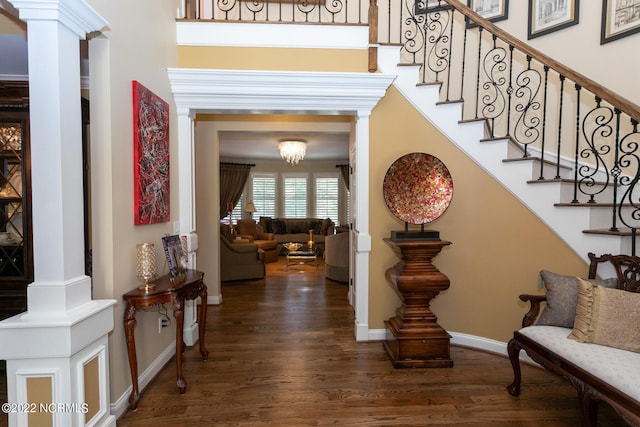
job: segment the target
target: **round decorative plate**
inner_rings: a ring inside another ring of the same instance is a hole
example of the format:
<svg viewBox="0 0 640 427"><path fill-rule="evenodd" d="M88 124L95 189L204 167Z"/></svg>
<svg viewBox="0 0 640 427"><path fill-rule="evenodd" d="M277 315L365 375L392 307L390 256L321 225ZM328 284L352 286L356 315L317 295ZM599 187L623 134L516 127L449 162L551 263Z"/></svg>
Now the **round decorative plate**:
<svg viewBox="0 0 640 427"><path fill-rule="evenodd" d="M447 168L437 157L423 153L410 153L399 158L387 170L383 183L383 193L385 202L390 211L399 219L409 224L422 224L432 222L442 215L451 202L453 190L452 178Z"/></svg>

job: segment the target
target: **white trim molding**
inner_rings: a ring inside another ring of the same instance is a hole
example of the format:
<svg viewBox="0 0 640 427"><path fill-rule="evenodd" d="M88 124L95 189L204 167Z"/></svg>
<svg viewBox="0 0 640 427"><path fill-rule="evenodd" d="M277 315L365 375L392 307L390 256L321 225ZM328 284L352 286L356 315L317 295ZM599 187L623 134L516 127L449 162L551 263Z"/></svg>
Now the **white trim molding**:
<svg viewBox="0 0 640 427"><path fill-rule="evenodd" d="M168 68L168 74L176 106L182 117L199 113L222 113L267 114L286 113L348 115L355 117L355 129L356 163L360 164L354 177L358 183L353 197L358 201L359 221L356 228L355 243L356 258L354 287L356 300L354 334L358 341L368 340L369 313L368 309L369 291L369 279L368 274L370 243L368 212L369 175L368 170L369 135L369 117L372 110L395 79L395 75L371 73L264 71ZM188 126L185 119L180 129L178 145L190 145L180 149L178 154L186 156L193 152L193 126ZM186 183L193 186L195 173L191 159L181 158L179 176L181 192L185 191ZM193 218L195 210L194 201L183 198L180 205L181 223L189 221L181 217ZM195 220L191 231L195 233Z"/></svg>
<svg viewBox="0 0 640 427"><path fill-rule="evenodd" d="M312 25L296 24L278 25L275 31L273 23L251 23L248 28L247 23L215 22L198 22L185 21L176 23L177 44L185 46L222 46L272 48L295 48L346 49L363 50L369 48L369 26L337 25Z"/></svg>

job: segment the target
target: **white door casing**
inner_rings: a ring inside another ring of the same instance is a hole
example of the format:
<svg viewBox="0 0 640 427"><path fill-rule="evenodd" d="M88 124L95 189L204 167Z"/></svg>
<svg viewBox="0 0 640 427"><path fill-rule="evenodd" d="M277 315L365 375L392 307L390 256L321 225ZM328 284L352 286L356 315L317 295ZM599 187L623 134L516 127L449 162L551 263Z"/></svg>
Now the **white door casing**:
<svg viewBox="0 0 640 427"><path fill-rule="evenodd" d="M355 158L351 160L356 171L353 176L354 219L353 232L355 309L354 333L356 341L369 340L368 316L369 282L369 254L371 250L371 238L369 231L369 116L396 76L372 73L303 72L227 70L169 68L168 74L180 122L178 135L179 153L180 222L182 234L188 234L197 242L195 215L195 174L193 158L194 139L192 123L196 113L216 113L220 114L239 113L264 114L287 113L350 115L355 117Z"/></svg>

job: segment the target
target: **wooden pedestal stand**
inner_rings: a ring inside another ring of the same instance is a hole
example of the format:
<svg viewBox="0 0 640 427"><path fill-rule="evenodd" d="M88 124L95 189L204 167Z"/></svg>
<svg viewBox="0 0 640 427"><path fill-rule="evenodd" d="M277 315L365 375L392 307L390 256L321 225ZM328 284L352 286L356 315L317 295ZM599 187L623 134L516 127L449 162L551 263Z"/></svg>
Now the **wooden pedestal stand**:
<svg viewBox="0 0 640 427"><path fill-rule="evenodd" d="M403 301L402 306L397 309L396 315L385 322L387 332L384 344L384 350L395 368L452 367L454 362L450 357L450 335L437 323L437 319L429 307L430 303L440 292L449 288L449 279L431 264L431 260L450 242L437 239L433 240L418 240L398 241L383 239L392 246L395 252L401 260L393 267L386 271L386 276L393 284Z"/></svg>

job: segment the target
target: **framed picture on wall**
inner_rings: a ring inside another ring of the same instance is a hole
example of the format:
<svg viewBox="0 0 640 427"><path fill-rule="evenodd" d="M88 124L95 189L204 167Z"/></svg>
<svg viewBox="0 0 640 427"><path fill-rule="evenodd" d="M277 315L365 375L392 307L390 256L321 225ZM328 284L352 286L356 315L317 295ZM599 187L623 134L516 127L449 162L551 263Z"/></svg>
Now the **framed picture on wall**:
<svg viewBox="0 0 640 427"><path fill-rule="evenodd" d="M625 1L611 0L603 0L602 14L601 45L630 35L640 31L640 0L629 0Z"/></svg>
<svg viewBox="0 0 640 427"><path fill-rule="evenodd" d="M508 19L508 4L509 0L467 0L467 6L482 17L492 22ZM472 26L476 24L473 23L468 23Z"/></svg>
<svg viewBox="0 0 640 427"><path fill-rule="evenodd" d="M577 24L579 23L579 0L529 0L528 40L530 39L554 32Z"/></svg>
<svg viewBox="0 0 640 427"><path fill-rule="evenodd" d="M134 224L138 225L168 222L170 218L169 145L169 104L134 79L132 83L133 99L133 124L134 178Z"/></svg>

